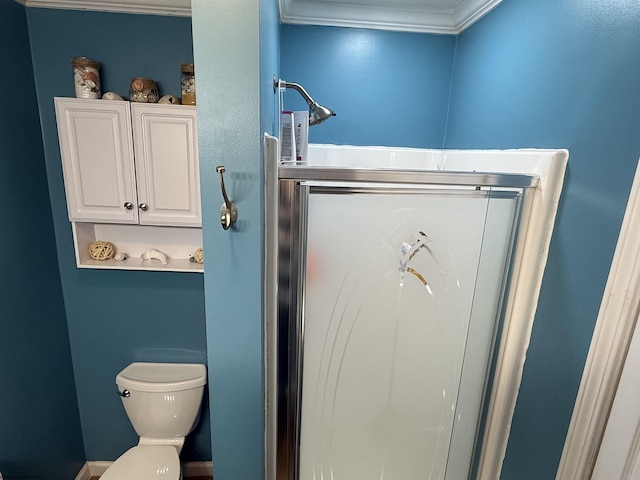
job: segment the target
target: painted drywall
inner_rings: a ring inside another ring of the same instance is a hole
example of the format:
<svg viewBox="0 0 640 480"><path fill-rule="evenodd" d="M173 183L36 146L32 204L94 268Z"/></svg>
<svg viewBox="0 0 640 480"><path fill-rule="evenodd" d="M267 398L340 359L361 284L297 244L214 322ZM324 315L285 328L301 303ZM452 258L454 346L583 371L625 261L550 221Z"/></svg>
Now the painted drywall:
<svg viewBox="0 0 640 480"><path fill-rule="evenodd" d="M309 130L309 136L312 143L321 143L439 148L443 146L456 39L452 36L420 34L349 28L291 25L281 25L281 73L284 80L301 84L316 101L333 109L337 116ZM307 108L301 97L296 91L286 91L283 108L290 110L301 110Z"/></svg>
<svg viewBox="0 0 640 480"><path fill-rule="evenodd" d="M27 15L44 143L47 174L64 297L86 456L88 460L114 460L126 450L137 443L137 436L126 416L119 397L115 393L115 375L131 361L206 362L206 347L203 278L202 274L131 271L78 270L75 265L71 229L67 214L53 100L55 96L69 97L74 95L70 60L74 56L87 56L101 62L102 91L114 91L127 98L129 81L132 76L146 76L157 81L162 94L179 94L180 64L193 60L190 18L186 18L27 8ZM209 417L206 398L202 421L194 433L188 437L182 456L184 460L211 460Z"/></svg>
<svg viewBox="0 0 640 480"><path fill-rule="evenodd" d="M205 279L212 435L214 477L219 480L264 478L264 413L262 315L263 218L262 205L262 132L272 130L274 114L271 78L276 72L278 53L277 13L274 0L239 0L232 2L213 2L206 0L194 0L192 4L195 60L202 81L198 80L198 116L204 226L204 250L217 252L205 257ZM225 165L227 193L237 206L239 214L237 224L227 231L222 230L219 221L221 198L215 165Z"/></svg>
<svg viewBox="0 0 640 480"><path fill-rule="evenodd" d="M606 276L638 152L632 129L637 123L638 60L631 53L638 40L632 26L637 24L637 7L627 3L614 5L599 3L510 0L459 37L446 147L464 148L537 146L569 148L571 155L569 172L541 299L505 465L503 479L553 478ZM202 194L213 219L205 228L206 242L226 254L211 267L220 269L217 274L207 275L208 342L221 350L208 358L219 362L211 372L211 382L223 391L211 397L220 478L234 478L230 468L238 466L253 476L261 465L257 400L261 394L259 324L260 288L255 284L261 264L256 244L260 241L259 161L254 143L234 144L235 125L255 131L255 122L245 112L259 113L255 95L243 100L246 84L228 89L213 85L221 65L229 65L228 76L251 74L263 78L253 70L259 61L249 43L257 40L251 27L241 22L240 32L246 36L232 53L215 52L203 78L210 78L211 99L204 98L204 122L210 122L212 137L200 141L211 157L203 162L203 170L213 179L215 163L227 163L236 174L230 190L248 217L243 229L232 232L217 232L216 210L220 199L213 187ZM330 132L330 122L311 131L315 142L441 146L445 130L446 100L443 112L433 116L433 122L409 121L407 127L419 126L404 138L406 127L387 137L368 122L353 120ZM350 100L363 98L357 90L333 103L328 80L315 82L317 71L309 65L298 73L298 64L312 45L300 44L296 51L285 37L288 28L318 29L322 27L283 27L282 78L303 83L317 99L338 111L352 111ZM196 44L208 49L211 41L228 42L229 19L255 22L254 5L212 6L204 1L194 7L202 12L201 36L196 35ZM443 80L438 91L430 84L395 90L386 83L377 91L404 95L381 111L399 116L407 109L424 113L436 111L414 99L415 92L434 92L434 98L446 97ZM87 359L93 350L80 342L114 330L109 324L96 329L89 300L73 321L77 342ZM121 294L154 276L134 272L124 288L105 277L86 276L74 271L83 280L93 280L93 289ZM123 301L141 314L146 308L134 308L137 293L155 292L158 285L151 285L147 292L134 292ZM395 50L395 56L377 66L383 73L394 58L408 55L405 50ZM52 188L53 216L61 214ZM49 81L49 76L39 75L36 61L36 80ZM334 70L349 67L348 57L344 64L335 64ZM387 129L395 128L395 120L385 120ZM357 71L341 80L348 82L357 77ZM72 254L60 246L61 259ZM220 27L218 34L205 31L212 26ZM360 118L371 118L373 111L367 110ZM291 51L295 66L284 57ZM251 53L248 59L238 59L244 51ZM221 307L229 297L237 303ZM450 37L433 37L441 41L451 42ZM80 328L81 318L92 325ZM117 324L126 330L128 321ZM118 281L129 278L114 274ZM225 100L225 93L237 96Z"/></svg>
<svg viewBox="0 0 640 480"><path fill-rule="evenodd" d="M0 88L5 94L0 101L0 239L0 249L3 253L0 273L0 470L6 480L18 478L37 478L49 480L66 480L75 477L85 460L62 292L59 274L40 129L30 54L25 7L12 2L0 2L0 61L6 74L0 75Z"/></svg>
<svg viewBox="0 0 640 480"><path fill-rule="evenodd" d="M534 326L502 475L504 480L554 479L631 184L640 152L640 58L637 53L640 42L640 5L636 2L596 2L540 0L509 0L461 35L458 43L450 118L446 146L452 148L563 147L570 151L568 172Z"/></svg>
<svg viewBox="0 0 640 480"><path fill-rule="evenodd" d="M279 12L276 0L260 0L260 57L259 61L260 69L260 119L261 131L273 135L278 135L277 131L279 127L278 99L273 90L273 79L279 77L281 35L279 25Z"/></svg>

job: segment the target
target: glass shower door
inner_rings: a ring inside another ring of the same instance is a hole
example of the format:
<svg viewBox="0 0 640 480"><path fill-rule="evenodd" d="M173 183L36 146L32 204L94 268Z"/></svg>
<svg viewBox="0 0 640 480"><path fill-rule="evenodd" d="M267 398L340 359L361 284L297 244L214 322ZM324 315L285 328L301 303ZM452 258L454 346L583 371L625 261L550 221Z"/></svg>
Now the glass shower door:
<svg viewBox="0 0 640 480"><path fill-rule="evenodd" d="M288 439L297 445L290 453L291 467L287 478L302 480L342 480L363 479L390 480L463 479L469 475L512 243L519 210L521 190L513 189L373 185L299 184L300 226L292 230L298 253L293 262L298 278L287 291L297 304L288 331L289 353L289 418L295 417Z"/></svg>

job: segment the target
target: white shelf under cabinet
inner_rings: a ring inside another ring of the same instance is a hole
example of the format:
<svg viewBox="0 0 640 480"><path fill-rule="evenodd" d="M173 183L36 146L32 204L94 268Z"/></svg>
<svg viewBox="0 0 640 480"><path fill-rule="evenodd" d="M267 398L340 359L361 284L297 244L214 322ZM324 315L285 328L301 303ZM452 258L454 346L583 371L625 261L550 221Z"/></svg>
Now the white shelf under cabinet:
<svg viewBox="0 0 640 480"><path fill-rule="evenodd" d="M116 224L72 222L77 268L135 270L191 272L203 272L203 265L189 260L190 255L202 246L202 229L196 228ZM100 261L92 259L89 254L89 245L97 240L108 241L115 245L117 252L125 252L129 257L123 261L110 260ZM141 254L151 248L154 248L166 254L168 258L166 266L156 259L141 261Z"/></svg>

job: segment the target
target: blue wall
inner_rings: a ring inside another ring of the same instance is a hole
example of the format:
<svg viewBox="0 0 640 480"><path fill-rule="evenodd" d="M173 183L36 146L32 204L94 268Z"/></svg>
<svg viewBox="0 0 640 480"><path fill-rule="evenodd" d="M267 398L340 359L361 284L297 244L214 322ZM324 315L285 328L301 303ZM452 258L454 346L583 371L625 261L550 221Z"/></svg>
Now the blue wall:
<svg viewBox="0 0 640 480"><path fill-rule="evenodd" d="M272 76L277 73L278 33L275 0L237 0L233 2L216 2L194 0L192 4L195 54L198 71L198 114L201 178L205 178L202 190L205 250L217 252L205 258L205 282L207 309L207 337L210 370L213 461L214 477L219 480L264 478L264 413L262 312L263 214L262 132L271 131L274 118ZM218 220L222 199L215 171L215 165L226 165L226 190L239 211L238 222L228 231L223 231Z"/></svg>
<svg viewBox="0 0 640 480"><path fill-rule="evenodd" d="M504 2L485 18L461 34L458 42L450 118L446 146L452 148L562 147L570 150L569 166L529 349L502 476L506 480L550 479L555 476L582 372L640 151L640 55L640 4L636 2L598 2L543 0L510 0Z"/></svg>
<svg viewBox="0 0 640 480"><path fill-rule="evenodd" d="M443 148L456 38L451 36L441 36L347 28L289 25L281 25L281 75L284 80L301 84L317 102L331 108L337 113L336 117L310 129L309 134L311 143L400 146L426 148ZM297 91L286 91L284 107L289 110L303 110L307 108Z"/></svg>
<svg viewBox="0 0 640 480"><path fill-rule="evenodd" d="M87 460L113 460L137 442L137 437L126 416L119 398L115 394L115 375L131 361L188 361L206 362L206 347L203 276L199 274L185 273L84 270L76 269L70 225L67 214L53 100L54 96L74 96L70 62L73 56L83 55L100 60L103 91L114 91L127 98L129 79L133 76L147 76L158 82L161 93L179 94L180 64L193 60L190 18L134 15L28 8L27 15L44 143L44 149L62 283ZM209 419L206 398L204 416L199 428L188 438L182 455L184 460L209 460L211 456Z"/></svg>
<svg viewBox="0 0 640 480"><path fill-rule="evenodd" d="M49 480L68 480L76 475L85 459L76 395L51 213L30 54L25 8L15 2L0 2L0 61L4 73L0 77L0 89L5 93L0 101L0 247L2 254L0 274L0 422L0 471L7 480L14 478L39 478Z"/></svg>
<svg viewBox="0 0 640 480"><path fill-rule="evenodd" d="M260 130L276 137L279 124L278 100L273 91L273 76L279 77L281 35L279 23L279 12L276 0L260 0L260 57L259 61L260 69Z"/></svg>
<svg viewBox="0 0 640 480"><path fill-rule="evenodd" d="M451 37L323 27L281 26L281 78L302 83L317 100L333 108L339 116L311 130L312 142L460 148L561 147L570 149L570 164L504 466L503 479L522 480L554 477L639 152L640 59L638 55L640 8L633 2L604 2L508 0L456 39ZM231 197L238 202L242 221L234 232L222 232L216 219L221 200L215 186L204 179L205 243L223 252L219 259L207 259L207 338L205 334L203 278L195 274L76 270L66 209L52 97L73 95L69 59L82 54L101 60L103 89L126 94L129 77L142 74L158 80L165 92L177 92L178 65L192 58L189 19L32 9L27 12L53 219L86 454L89 460L113 459L136 441L113 389L114 374L132 360L204 361L208 340L213 392L211 403L218 478L258 478L262 468L261 287L261 137L238 150L225 129L241 120L253 133L268 130L273 111L268 91L278 52L274 1L261 0L259 13L253 3L215 4L194 0L202 58L215 61L203 66L209 94L202 95L200 147L205 178L215 178L214 165L227 163ZM19 322L2 323L2 351L26 359L27 375L38 375L47 357L44 385L62 393L73 391L60 287L54 265L31 265L21 259L9 264L10 276L3 276L2 299L18 312ZM31 194L30 221L2 208L2 223L16 226L0 234L6 252L17 243L26 251L28 238L51 238L51 218L37 206L47 201L44 174L24 159L41 159L36 116L23 108L7 102L3 104L0 150L3 205L13 205L25 190ZM23 8L10 2L2 11L2 37L18 51L2 52L4 63L29 70ZM47 464L65 479L83 460L76 416L70 412L64 424L72 441ZM186 459L212 458L207 415L184 455ZM216 84L228 72L235 78L259 78L261 95L245 97L239 86L232 92ZM224 43L238 26L229 19L239 22L246 37L225 54ZM27 289L53 292L33 306L23 291ZM286 93L286 108L303 108L295 92ZM15 376L19 371L8 372L16 387L29 388ZM51 405L58 412L69 408L67 396L64 405ZM1 430L18 428L13 418ZM2 79L8 92L14 78ZM19 154L23 163L5 163ZM38 422L57 419L48 412ZM13 442L0 455L19 447ZM38 320L46 312L48 322Z"/></svg>

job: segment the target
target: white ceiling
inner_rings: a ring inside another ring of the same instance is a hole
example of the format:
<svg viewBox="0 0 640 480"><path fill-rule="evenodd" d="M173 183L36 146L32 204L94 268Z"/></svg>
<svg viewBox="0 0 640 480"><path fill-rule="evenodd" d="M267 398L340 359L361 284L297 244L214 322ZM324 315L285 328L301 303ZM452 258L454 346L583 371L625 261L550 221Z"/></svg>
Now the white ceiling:
<svg viewBox="0 0 640 480"><path fill-rule="evenodd" d="M286 23L339 26L432 33L455 34L459 33L499 4L503 0L278 0L281 22ZM15 0L29 7L59 8L116 12L184 16L191 15L190 0Z"/></svg>

